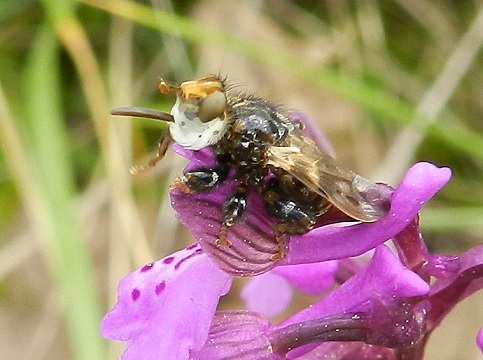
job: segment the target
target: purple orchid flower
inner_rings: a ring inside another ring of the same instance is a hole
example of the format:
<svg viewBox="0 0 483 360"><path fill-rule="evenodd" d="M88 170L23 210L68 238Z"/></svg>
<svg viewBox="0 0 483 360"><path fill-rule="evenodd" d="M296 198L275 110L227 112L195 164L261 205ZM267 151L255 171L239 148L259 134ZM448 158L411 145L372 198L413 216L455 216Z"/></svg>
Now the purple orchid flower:
<svg viewBox="0 0 483 360"><path fill-rule="evenodd" d="M156 262L149 264L129 275L120 282L118 302L102 321L101 334L107 339L127 342L123 360L140 359L307 359L329 358L334 359L421 359L426 341L432 331L456 304L483 286L483 245L457 257L430 255L423 242L417 221L420 208L450 179L450 170L427 163L418 163L412 167L394 191L381 185L391 200L391 209L385 217L374 223L338 222L338 214L327 214L328 219L306 234L287 239L288 246L286 259L275 262L272 256L279 251L273 240L273 219L266 214L259 196L250 192L248 196L249 204L244 221L231 228L227 238L233 246L216 246L222 219L221 206L236 184L232 176L214 191L208 194L184 194L175 188L170 193L173 207L182 223L190 229L198 243ZM219 299L228 292L234 276L252 276L253 280L242 293L247 310L216 312ZM321 300L274 326L268 318L284 310L291 300L292 288L311 296L318 296ZM174 145L175 152L191 160L185 171L214 165L213 156L209 149L193 152ZM309 135L328 152L326 139L309 128ZM351 258L375 249L369 262ZM383 244L392 239L396 254ZM483 337L480 331L478 342L482 347ZM307 121L298 114L297 121ZM329 292L338 283L339 287Z"/></svg>
<svg viewBox="0 0 483 360"><path fill-rule="evenodd" d="M336 290L313 305L275 326L263 315L248 311L228 311L215 313L207 343L201 349L192 352L192 359L200 360L233 358L250 360L259 359L291 359L308 360L324 358L337 359L422 359L425 343L433 330L456 304L483 287L483 246L476 247L459 257L451 257L438 261L438 272L442 267L448 271L445 276L440 276L432 286L415 272L408 269L384 244L377 247L371 262L346 281ZM432 263L427 262L422 273L435 270ZM482 330L477 337L477 344L481 348Z"/></svg>

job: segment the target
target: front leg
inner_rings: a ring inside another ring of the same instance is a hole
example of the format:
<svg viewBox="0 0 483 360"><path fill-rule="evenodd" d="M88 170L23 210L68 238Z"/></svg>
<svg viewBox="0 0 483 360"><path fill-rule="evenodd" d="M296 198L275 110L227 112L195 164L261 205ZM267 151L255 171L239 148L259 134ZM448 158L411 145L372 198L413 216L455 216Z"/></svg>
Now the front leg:
<svg viewBox="0 0 483 360"><path fill-rule="evenodd" d="M213 169L199 169L195 171L185 173L182 178L173 185L174 188L188 194L206 193L212 190L228 177L229 168L218 167ZM235 190L226 200L222 207L223 221L220 228L219 237L215 243L219 246L232 246L227 237L228 228L232 227L245 211L247 204L247 186L244 184L238 186Z"/></svg>
<svg viewBox="0 0 483 360"><path fill-rule="evenodd" d="M173 141L168 131L165 131L161 137L158 142L158 146L156 154L148 160L147 164L132 166L129 170L131 174L136 175L146 172L156 166L157 163L161 161L164 157L169 146Z"/></svg>
<svg viewBox="0 0 483 360"><path fill-rule="evenodd" d="M229 170L223 167L215 167L217 168L210 169L202 168L195 171L185 173L174 185L173 187L185 193L189 194L204 193L212 191L215 187L226 179L228 175Z"/></svg>

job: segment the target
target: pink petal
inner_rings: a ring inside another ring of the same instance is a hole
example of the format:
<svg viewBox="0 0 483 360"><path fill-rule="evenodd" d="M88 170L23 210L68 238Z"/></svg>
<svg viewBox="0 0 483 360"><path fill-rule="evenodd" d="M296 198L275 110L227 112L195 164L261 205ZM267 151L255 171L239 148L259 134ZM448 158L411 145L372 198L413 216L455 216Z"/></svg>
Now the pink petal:
<svg viewBox="0 0 483 360"><path fill-rule="evenodd" d="M427 201L447 183L451 175L450 168L439 168L429 163L420 162L416 164L409 170L399 186L392 195L390 210L386 216L374 223L360 223L353 225L343 226L339 224L329 225L317 228L304 235L291 237L287 259L281 261L279 265L318 262L329 260L340 259L359 255L390 239L402 231L417 215L423 205Z"/></svg>
<svg viewBox="0 0 483 360"><path fill-rule="evenodd" d="M222 271L203 253L198 245L193 245L163 259L145 266L122 279L119 285L118 302L102 321L101 328L101 335L110 340L127 341L127 348L122 358L123 360L140 359L148 360L171 359L188 359L190 349L200 348L206 341L213 316L220 297L228 291L231 283L231 277Z"/></svg>
<svg viewBox="0 0 483 360"><path fill-rule="evenodd" d="M270 322L265 318L258 314L245 311L223 311L215 314L208 340L203 348L192 352L190 359L195 360L219 360L223 359L244 360L282 360L274 354L270 341L267 334L271 326Z"/></svg>
<svg viewBox="0 0 483 360"><path fill-rule="evenodd" d="M483 355L483 329L480 329L477 336L476 341L478 346L482 352Z"/></svg>
<svg viewBox="0 0 483 360"><path fill-rule="evenodd" d="M288 319L278 326L285 326L291 324L310 320L323 317L328 315L342 313L350 311L364 311L374 298L402 298L418 296L427 294L429 290L429 285L416 274L405 268L389 248L384 245L378 246L371 261L368 266L355 275L328 296L312 306L302 311Z"/></svg>
<svg viewBox="0 0 483 360"><path fill-rule="evenodd" d="M285 279L270 272L269 272L250 279L250 281L245 285L240 294L241 298L244 302L247 310L259 313L269 318L272 318L284 312L292 300L293 294L291 286Z"/></svg>
<svg viewBox="0 0 483 360"><path fill-rule="evenodd" d="M201 245L204 251L221 269L234 276L253 276L267 271L273 268L276 263L271 259L279 250L273 229L274 219L270 218L265 211L261 197L251 188L248 193L248 207L245 212L243 218L232 227L228 229L227 238L232 246L216 244L220 234L221 225L223 221L222 206L227 198L232 194L237 182L227 180L212 192L199 194L185 194L175 188L170 193L173 207L177 213L180 222L186 226Z"/></svg>
<svg viewBox="0 0 483 360"><path fill-rule="evenodd" d="M326 262L307 264L301 264L286 266L279 266L273 269L270 273L284 277L289 283L303 293L310 296L316 296L321 295L333 287L335 280L335 276L338 269L338 261L326 261Z"/></svg>

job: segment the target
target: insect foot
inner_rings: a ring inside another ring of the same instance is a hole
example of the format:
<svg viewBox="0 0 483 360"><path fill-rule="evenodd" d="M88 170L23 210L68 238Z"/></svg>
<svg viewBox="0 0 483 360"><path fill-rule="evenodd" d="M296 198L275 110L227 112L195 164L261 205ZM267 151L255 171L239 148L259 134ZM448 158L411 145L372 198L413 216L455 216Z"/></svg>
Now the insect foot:
<svg viewBox="0 0 483 360"><path fill-rule="evenodd" d="M217 240L215 241L215 245L218 247L224 247L222 246L230 247L233 245L227 238L227 236L228 228L234 224L228 224L225 222L223 222L220 228L219 236Z"/></svg>
<svg viewBox="0 0 483 360"><path fill-rule="evenodd" d="M170 187L171 190L177 190L184 194L191 194L192 192L188 185L186 183L183 179L185 177L183 177L175 180L173 184Z"/></svg>

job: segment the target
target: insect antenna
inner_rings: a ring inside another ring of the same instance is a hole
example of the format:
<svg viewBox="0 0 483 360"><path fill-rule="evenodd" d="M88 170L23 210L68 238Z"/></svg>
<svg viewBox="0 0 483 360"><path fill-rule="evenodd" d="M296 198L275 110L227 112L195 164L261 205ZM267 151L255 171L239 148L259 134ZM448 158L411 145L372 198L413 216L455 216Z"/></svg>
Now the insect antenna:
<svg viewBox="0 0 483 360"><path fill-rule="evenodd" d="M111 110L111 114L117 116L127 116L138 117L169 122L174 122L174 117L170 114L149 109L134 107L122 107ZM129 170L131 174L135 175L146 172L154 167L158 162L162 160L168 148L172 141L172 137L166 131L159 141L156 154L151 158L150 158L146 164L133 166Z"/></svg>
<svg viewBox="0 0 483 360"><path fill-rule="evenodd" d="M169 122L174 122L174 117L170 114L154 110L142 108L134 107L122 107L111 110L111 114L117 116L128 116L144 118Z"/></svg>

